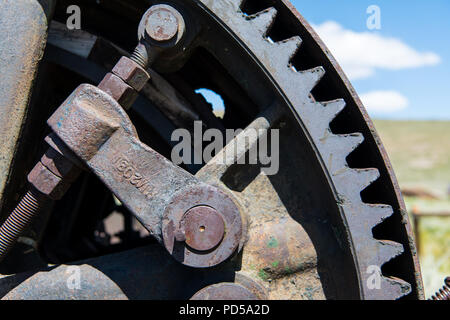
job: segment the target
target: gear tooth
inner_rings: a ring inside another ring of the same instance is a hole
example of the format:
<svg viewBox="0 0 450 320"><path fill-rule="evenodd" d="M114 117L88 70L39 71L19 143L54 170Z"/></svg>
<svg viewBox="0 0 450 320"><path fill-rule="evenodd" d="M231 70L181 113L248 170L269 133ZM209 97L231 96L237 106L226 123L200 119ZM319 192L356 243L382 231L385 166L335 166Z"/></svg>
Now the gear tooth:
<svg viewBox="0 0 450 320"><path fill-rule="evenodd" d="M264 36L266 36L273 23L275 20L277 14L277 10L272 7L265 10L250 16L246 19L250 20L254 27Z"/></svg>
<svg viewBox="0 0 450 320"><path fill-rule="evenodd" d="M321 102L320 104L324 107L324 111L327 115L327 118L329 123L336 118L337 115L345 108L346 104L346 102L342 99L338 99L333 101L325 102Z"/></svg>
<svg viewBox="0 0 450 320"><path fill-rule="evenodd" d="M345 147L347 154L349 154L353 151L360 145L361 145L364 140L364 136L360 133L355 133L351 134L339 135L339 136L345 139L342 140L345 140Z"/></svg>
<svg viewBox="0 0 450 320"><path fill-rule="evenodd" d="M394 258L400 255L404 252L404 248L402 244L393 241L385 240L377 240L377 261L381 266L388 262Z"/></svg>
<svg viewBox="0 0 450 320"><path fill-rule="evenodd" d="M325 69L321 66L298 72L301 74L303 78L307 77L308 79L307 83L309 84L309 92L316 86L323 77L325 74Z"/></svg>
<svg viewBox="0 0 450 320"><path fill-rule="evenodd" d="M407 282L398 278L392 277L382 277L381 289L383 290L384 294L383 299L391 299L393 300L398 299L408 294L412 291L411 285ZM389 296L385 295L389 294Z"/></svg>
<svg viewBox="0 0 450 320"><path fill-rule="evenodd" d="M358 133L342 135L335 135L330 132L329 128L327 128L324 135L319 141L324 144L325 148L328 152L327 160L326 164L328 168L331 172L340 172L342 168L348 168L348 165L346 161L347 156L357 148L364 140L363 134Z"/></svg>
<svg viewBox="0 0 450 320"><path fill-rule="evenodd" d="M380 279L379 288L375 288L367 290L364 298L367 300L395 300L400 298L408 294L412 291L410 284L400 279L393 277L387 277L381 275Z"/></svg>
<svg viewBox="0 0 450 320"><path fill-rule="evenodd" d="M299 36L295 36L293 37L276 43L278 47L277 48L277 55L279 60L287 66L289 65L291 59L296 53L300 47L302 42L302 40Z"/></svg>
<svg viewBox="0 0 450 320"><path fill-rule="evenodd" d="M388 205L374 204L366 204L367 212L368 210L367 217L368 223L371 228L373 228L378 225L393 214L393 209L392 207Z"/></svg>
<svg viewBox="0 0 450 320"><path fill-rule="evenodd" d="M379 169L371 168L369 169L356 169L357 174L360 180L360 183L361 191L365 189L369 186L380 177Z"/></svg>
<svg viewBox="0 0 450 320"><path fill-rule="evenodd" d="M297 71L290 62L300 47L302 41L300 37L295 37L275 43L266 37L259 37L261 33L265 34L273 22L275 12L265 11L261 12L262 17L249 17L243 13L241 9L242 0L228 0L223 2L237 12L230 12L224 10L222 1L206 1L207 6L217 10L213 10L247 44L268 71L275 81L279 83L285 92L287 98L291 102L317 147L323 160L326 164L336 189L338 204L342 207L348 223L349 235L355 239L354 243L356 259L359 274L362 279L366 277L364 267L372 265L380 266L402 253L404 249L402 245L395 242L376 240L371 232L372 228L391 215L393 211L391 207L386 205L363 204L361 197L361 191L368 187L371 183L378 179L380 175L378 169L350 169L345 157L361 143L361 136L340 136L332 134L329 124L347 106L343 99L327 102L319 103L311 96L311 91L323 75L323 69L314 74L313 70ZM403 280L382 276L380 269L381 290L372 290L366 287L362 293L365 299L396 299L411 293L411 286ZM246 21L250 23L254 18L252 31L242 25ZM362 222L359 217L365 218Z"/></svg>

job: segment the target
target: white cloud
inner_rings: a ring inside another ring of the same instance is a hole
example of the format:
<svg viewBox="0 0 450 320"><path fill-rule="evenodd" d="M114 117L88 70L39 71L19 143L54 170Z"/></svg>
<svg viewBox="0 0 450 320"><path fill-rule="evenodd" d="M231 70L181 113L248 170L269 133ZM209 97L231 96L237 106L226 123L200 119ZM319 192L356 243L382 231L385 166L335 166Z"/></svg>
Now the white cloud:
<svg viewBox="0 0 450 320"><path fill-rule="evenodd" d="M432 52L419 52L398 39L389 37L384 37L378 33L370 32L356 32L351 30L345 29L339 24L333 21L329 21L319 25L313 25L316 31L331 51L341 65L345 72L351 80L366 78L374 75L377 69L396 70L426 66L431 66L439 64L441 60L440 56Z"/></svg>
<svg viewBox="0 0 450 320"><path fill-rule="evenodd" d="M370 113L391 113L402 110L408 107L409 103L407 98L401 94L395 91L373 91L360 95L362 101L365 106Z"/></svg>

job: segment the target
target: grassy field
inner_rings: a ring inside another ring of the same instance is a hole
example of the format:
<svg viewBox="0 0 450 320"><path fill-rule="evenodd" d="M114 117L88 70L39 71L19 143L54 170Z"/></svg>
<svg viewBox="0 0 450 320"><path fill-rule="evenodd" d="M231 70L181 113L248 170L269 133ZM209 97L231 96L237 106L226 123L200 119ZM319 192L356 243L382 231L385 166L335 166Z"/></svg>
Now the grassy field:
<svg viewBox="0 0 450 320"><path fill-rule="evenodd" d="M446 211L450 211L450 198L448 194L450 182L450 122L428 121L375 121L376 128L388 152L401 187L406 188L422 189L431 192L439 199L426 199L410 197L404 198L410 214L414 208L419 211L432 213ZM420 252L420 259L427 298L443 285L443 279L450 274L450 218L434 218L429 217L420 219L419 231L421 247Z"/></svg>

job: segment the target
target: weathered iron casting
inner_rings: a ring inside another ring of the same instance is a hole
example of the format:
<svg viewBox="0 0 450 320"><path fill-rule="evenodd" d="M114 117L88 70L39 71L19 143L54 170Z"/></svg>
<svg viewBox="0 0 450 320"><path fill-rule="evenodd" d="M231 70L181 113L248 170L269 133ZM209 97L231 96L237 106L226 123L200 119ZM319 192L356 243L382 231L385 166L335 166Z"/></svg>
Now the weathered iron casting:
<svg viewBox="0 0 450 320"><path fill-rule="evenodd" d="M139 92L150 78L146 68L153 60L148 57L174 46L184 33L184 24L181 15L174 9L165 5L159 5L149 9L143 17L139 32L140 44L134 54L141 54L139 59L122 57L110 73L105 76L98 87L85 84L78 87L47 121L54 133L46 139L51 147L28 176L32 189L0 230L0 235L7 234L0 243L0 258L4 255L37 212L41 203L47 199L57 200L61 198L80 172L80 168L86 167L98 176L104 183L158 241L163 242L169 252L181 263L194 267L209 267L217 265L232 256L241 242L243 221L238 208L231 198L223 192L200 181L192 175L173 164L158 153L141 142L134 127L124 109L128 109L135 101Z"/></svg>
<svg viewBox="0 0 450 320"><path fill-rule="evenodd" d="M68 292L64 277L66 266L60 266L28 277L20 274L0 279L0 295L9 294L4 298L130 298L183 299L194 298L325 299L373 299L424 298L417 255L406 211L395 176L379 137L355 91L326 47L308 24L287 0L275 0L266 5L256 0L171 0L146 12L139 26L139 42L130 59L124 58L113 68L119 57L127 54L120 46L127 42L125 30L146 1L117 1L123 5L112 8L100 5L91 8L93 13L127 18L120 21L106 18L94 23L91 29L69 32L59 16L53 20L44 62L51 68L61 68L100 86L81 85L48 121L54 131L46 140L52 148L36 167L29 179L34 185L1 229L0 258L48 198L58 199L82 169L92 170L137 217L159 242L138 250L81 262L84 291ZM261 174L259 166L220 163L226 150L237 150L236 161L262 137L254 137L246 143L244 130L203 167L186 165L195 177L174 166L157 152L173 146L170 136L175 128L190 129L195 120L203 120L208 128L280 129L280 171L272 176ZM223 97L227 109L222 120L216 119L205 101L194 92L199 87L214 90ZM52 214L50 222L58 220L52 232L47 232L37 252L47 257L57 251L47 243L62 236L55 230L64 220ZM82 259L91 249L83 249L81 254L62 245L56 259L58 264ZM124 110L129 108L142 89L130 115L140 117L134 127ZM380 280L380 290L372 290L370 270L375 270ZM86 210L75 210L68 216L85 223ZM83 205L94 201L93 196L80 193L75 196ZM103 21L108 21L113 37L105 40ZM110 211L106 207L92 222L100 222ZM93 187L90 180L85 186L74 186L72 193ZM156 136L154 150L142 143ZM71 194L56 205L70 206ZM235 253L241 253L216 267L206 270ZM107 196L110 205L113 201L109 192L102 189L99 194ZM436 298L444 298L448 290L445 286ZM242 282L241 275L247 275L251 280ZM64 232L78 229L64 226ZM66 241L82 238L77 234ZM66 258L67 251L74 251L70 258ZM258 284L267 292L258 292ZM40 90L39 100L46 100ZM112 70L104 79L105 70ZM95 237L89 244L97 244Z"/></svg>
<svg viewBox="0 0 450 320"><path fill-rule="evenodd" d="M190 300L233 300L237 301L248 300L267 300L268 296L266 291L260 284L243 274L237 273L234 282L223 282L207 286L193 295Z"/></svg>

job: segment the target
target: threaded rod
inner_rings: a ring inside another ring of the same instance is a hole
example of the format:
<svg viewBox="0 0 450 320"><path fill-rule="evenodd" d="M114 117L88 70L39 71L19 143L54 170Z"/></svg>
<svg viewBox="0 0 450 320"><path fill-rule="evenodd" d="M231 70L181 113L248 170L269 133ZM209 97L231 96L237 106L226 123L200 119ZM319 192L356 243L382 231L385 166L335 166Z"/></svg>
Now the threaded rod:
<svg viewBox="0 0 450 320"><path fill-rule="evenodd" d="M445 280L445 285L437 292L436 293L430 300L450 300L450 277L447 277Z"/></svg>
<svg viewBox="0 0 450 320"><path fill-rule="evenodd" d="M29 226L33 219L39 211L43 203L42 198L39 198L33 191L29 191L23 198L11 214L3 224L0 229L0 261L2 261L6 255L26 228Z"/></svg>
<svg viewBox="0 0 450 320"><path fill-rule="evenodd" d="M149 63L149 59L148 55L147 50L144 45L140 44L134 49L134 51L130 58L135 62L141 67L144 69L146 69L147 68Z"/></svg>

